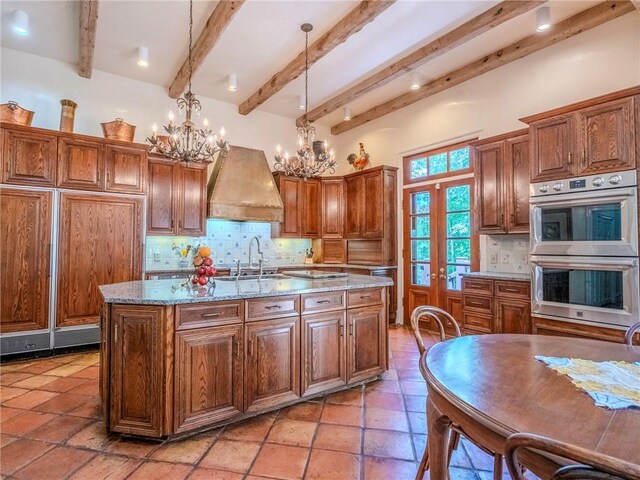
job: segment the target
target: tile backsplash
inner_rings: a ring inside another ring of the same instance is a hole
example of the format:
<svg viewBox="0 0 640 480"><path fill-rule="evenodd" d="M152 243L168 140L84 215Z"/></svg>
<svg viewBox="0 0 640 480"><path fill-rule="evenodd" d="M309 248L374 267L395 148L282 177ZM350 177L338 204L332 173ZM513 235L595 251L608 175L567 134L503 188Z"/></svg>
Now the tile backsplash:
<svg viewBox="0 0 640 480"><path fill-rule="evenodd" d="M480 271L526 273L530 273L529 258L529 235L480 235L480 250L481 254Z"/></svg>
<svg viewBox="0 0 640 480"><path fill-rule="evenodd" d="M307 239L271 239L271 223L257 222L243 222L212 219L207 219L207 235L203 237L161 236L147 236L145 248L145 267L146 271L184 268L185 264L181 264L179 254L172 249L174 245L182 249L187 246L208 245L212 250L212 257L216 264L231 264L234 259L239 259L244 263L248 262L248 251L250 239L255 236L259 238L264 257L271 265L300 264L304 262L305 250L312 247L311 240ZM187 267L192 266L188 262Z"/></svg>

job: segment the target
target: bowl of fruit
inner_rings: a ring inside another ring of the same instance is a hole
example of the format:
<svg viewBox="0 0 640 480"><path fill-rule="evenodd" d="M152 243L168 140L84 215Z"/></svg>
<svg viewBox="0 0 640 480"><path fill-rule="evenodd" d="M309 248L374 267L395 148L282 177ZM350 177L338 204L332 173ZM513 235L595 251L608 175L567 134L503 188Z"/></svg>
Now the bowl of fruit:
<svg viewBox="0 0 640 480"><path fill-rule="evenodd" d="M216 269L212 258L211 257L211 248L204 246L199 246L193 258L193 265L195 269L194 273L189 278L189 280L193 286L204 286L206 285L215 286L215 279Z"/></svg>

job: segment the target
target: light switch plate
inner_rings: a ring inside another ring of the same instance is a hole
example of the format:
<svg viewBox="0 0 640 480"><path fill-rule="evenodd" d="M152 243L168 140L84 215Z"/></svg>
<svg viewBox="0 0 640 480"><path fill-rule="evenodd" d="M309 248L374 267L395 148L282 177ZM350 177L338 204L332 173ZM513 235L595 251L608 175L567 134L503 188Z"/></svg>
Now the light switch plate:
<svg viewBox="0 0 640 480"><path fill-rule="evenodd" d="M501 256L501 263L504 264L509 264L510 262L510 254L506 253L502 253Z"/></svg>

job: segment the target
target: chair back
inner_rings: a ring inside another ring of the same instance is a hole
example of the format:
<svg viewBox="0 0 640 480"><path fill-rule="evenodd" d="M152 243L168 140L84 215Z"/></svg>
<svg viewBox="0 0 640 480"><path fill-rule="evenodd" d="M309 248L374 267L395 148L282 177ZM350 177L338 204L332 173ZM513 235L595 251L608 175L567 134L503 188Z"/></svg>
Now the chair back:
<svg viewBox="0 0 640 480"><path fill-rule="evenodd" d="M628 345L633 345L633 338L636 332L640 331L640 322L635 322L637 323L632 324L627 330L625 334L625 343Z"/></svg>
<svg viewBox="0 0 640 480"><path fill-rule="evenodd" d="M426 349L422 336L419 329L419 320L423 318L427 318L435 320L436 324L438 325L441 341L445 341L446 337L445 326L447 322L453 327L455 336L460 338L461 334L459 326L455 319L446 311L437 307L426 305L416 307L412 313L410 318L411 322L411 327L417 343L420 354L424 353Z"/></svg>
<svg viewBox="0 0 640 480"><path fill-rule="evenodd" d="M551 480L640 480L640 465L633 464L605 455L573 445L536 435L519 433L510 436L507 440L505 448L505 458L512 480L526 480L522 473L528 465L520 463L519 454L524 450L529 450L532 454L537 452L566 460L570 465L561 467L551 476Z"/></svg>

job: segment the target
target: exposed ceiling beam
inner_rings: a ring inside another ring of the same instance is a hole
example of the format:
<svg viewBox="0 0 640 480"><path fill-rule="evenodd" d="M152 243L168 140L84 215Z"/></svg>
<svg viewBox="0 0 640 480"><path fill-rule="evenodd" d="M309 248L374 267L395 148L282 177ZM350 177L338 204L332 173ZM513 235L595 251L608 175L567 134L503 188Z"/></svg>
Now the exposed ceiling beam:
<svg viewBox="0 0 640 480"><path fill-rule="evenodd" d="M331 128L331 133L335 135L340 134L424 99L483 74L585 31L619 17L634 10L634 6L627 0L603 2L574 16L557 23L547 32L534 34L432 81L426 83L418 90L403 94L353 117L350 121L344 121Z"/></svg>
<svg viewBox="0 0 640 480"><path fill-rule="evenodd" d="M631 2L635 5L633 6L637 7L635 8L640 10L640 0L631 0Z"/></svg>
<svg viewBox="0 0 640 480"><path fill-rule="evenodd" d="M202 31L193 46L192 53L192 67L194 73L200 67L209 53L213 48L232 19L244 2L246 0L220 0L216 7L208 19ZM187 85L189 76L189 59L188 54L169 88L169 96L172 98L178 98L184 91Z"/></svg>
<svg viewBox="0 0 640 480"><path fill-rule="evenodd" d="M328 31L309 46L309 67L346 40L352 35L359 31L395 2L395 0L363 0L352 10ZM304 72L305 66L305 54L303 50L288 64L275 74L253 94L239 106L239 113L245 115L249 113L263 103Z"/></svg>
<svg viewBox="0 0 640 480"><path fill-rule="evenodd" d="M79 32L79 53L78 74L82 77L91 78L92 74L93 59L95 47L95 41L98 13L98 0L81 0L80 5Z"/></svg>
<svg viewBox="0 0 640 480"><path fill-rule="evenodd" d="M309 111L307 117L309 121L313 122L346 105L365 94L386 84L406 73L440 56L491 29L546 2L544 1L503 1L451 31L364 79L348 89ZM299 126L304 122L304 115L296 119Z"/></svg>

